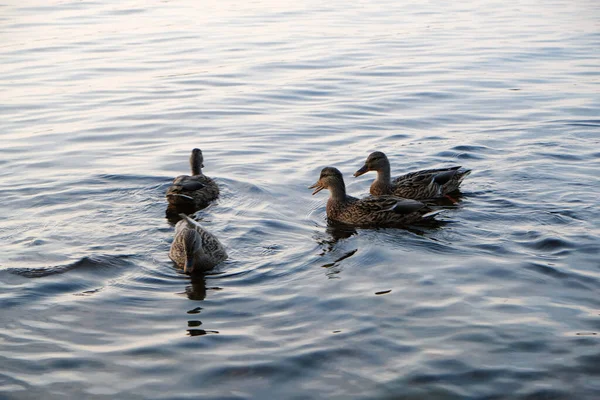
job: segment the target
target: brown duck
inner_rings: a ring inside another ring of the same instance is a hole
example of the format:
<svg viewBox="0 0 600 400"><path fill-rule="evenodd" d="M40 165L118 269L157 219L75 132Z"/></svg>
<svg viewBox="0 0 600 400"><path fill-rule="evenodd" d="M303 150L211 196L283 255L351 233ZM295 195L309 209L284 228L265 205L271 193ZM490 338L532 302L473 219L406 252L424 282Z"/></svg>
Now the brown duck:
<svg viewBox="0 0 600 400"><path fill-rule="evenodd" d="M405 198L420 200L432 199L446 196L450 193L456 191L459 187L463 179L471 173L471 170L461 168L461 166L456 166L447 168L423 170L409 173L392 179L390 172L390 164L386 155L383 152L377 151L370 154L367 158L363 167L358 170L354 173L355 178L369 171L377 171L377 177L370 187L370 193L377 196L384 195L393 195Z"/></svg>
<svg viewBox="0 0 600 400"><path fill-rule="evenodd" d="M193 211L205 208L212 201L218 198L219 194L219 188L214 180L202 174L203 162L203 156L200 149L196 148L192 150L190 158L191 176L186 175L182 175L175 178L171 186L167 189L166 196L169 203L169 208L185 208Z"/></svg>
<svg viewBox="0 0 600 400"><path fill-rule="evenodd" d="M197 272L202 272L211 269L219 263L225 260L228 256L224 247L214 235L207 231L196 221L184 214L180 214L181 220L175 225L175 237L171 245L169 256L174 263L179 267L183 269L185 273L190 274Z"/></svg>
<svg viewBox="0 0 600 400"><path fill-rule="evenodd" d="M391 227L402 226L430 219L427 214L431 211L426 205L418 201L389 195L383 196L374 196L360 199L347 195L342 174L339 170L333 167L324 167L321 172L319 180L308 189L315 189L313 195L324 189L329 189L330 195L326 209L328 219L333 222L360 227Z"/></svg>

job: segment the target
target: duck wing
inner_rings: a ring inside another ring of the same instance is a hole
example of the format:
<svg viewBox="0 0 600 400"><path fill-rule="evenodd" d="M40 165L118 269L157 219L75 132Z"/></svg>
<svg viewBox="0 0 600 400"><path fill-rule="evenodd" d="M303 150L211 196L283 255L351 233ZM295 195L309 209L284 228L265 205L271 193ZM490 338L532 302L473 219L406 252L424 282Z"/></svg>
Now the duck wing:
<svg viewBox="0 0 600 400"><path fill-rule="evenodd" d="M186 224L191 228L197 231L201 238L202 242L202 251L215 262L219 262L226 259L228 256L224 247L218 239L214 235L203 228L198 222L187 215L181 213L179 215Z"/></svg>
<svg viewBox="0 0 600 400"><path fill-rule="evenodd" d="M446 171L438 173L433 176L433 181L439 185L443 185L447 183L457 174L458 170L454 169L452 170Z"/></svg>
<svg viewBox="0 0 600 400"><path fill-rule="evenodd" d="M408 173L393 180L393 194L396 196L414 199L427 199L440 197L447 193L456 190L464 177L471 171L462 171L460 166L453 166L455 167L445 168L424 170Z"/></svg>
<svg viewBox="0 0 600 400"><path fill-rule="evenodd" d="M195 180L189 180L182 183L181 184L181 189L185 191L193 191L202 189L207 186L203 183L199 181Z"/></svg>
<svg viewBox="0 0 600 400"><path fill-rule="evenodd" d="M454 166L448 168L430 169L411 172L393 179L393 184L396 185L409 183L407 182L429 184L433 178L439 175L443 178L447 177L446 182L450 180L457 172L462 166Z"/></svg>
<svg viewBox="0 0 600 400"><path fill-rule="evenodd" d="M364 212L371 213L386 213L405 214L409 214L419 210L425 207L425 205L419 201L397 197L395 196L387 195L385 196L378 196L368 197L357 202L355 205L361 208Z"/></svg>

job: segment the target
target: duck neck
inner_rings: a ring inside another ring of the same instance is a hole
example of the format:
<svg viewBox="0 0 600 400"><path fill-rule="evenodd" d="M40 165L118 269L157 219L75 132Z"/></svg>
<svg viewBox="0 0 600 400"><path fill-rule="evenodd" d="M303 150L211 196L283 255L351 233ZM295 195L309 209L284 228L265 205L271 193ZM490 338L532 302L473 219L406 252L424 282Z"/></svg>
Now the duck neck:
<svg viewBox="0 0 600 400"><path fill-rule="evenodd" d="M198 157L194 157L193 155L190 159L190 163L192 174L193 175L201 175L202 173L201 167L202 165L202 160Z"/></svg>
<svg viewBox="0 0 600 400"><path fill-rule="evenodd" d="M385 185L389 185L391 180L391 173L389 163L382 168L378 170L377 171L377 177L376 179L377 183Z"/></svg>
<svg viewBox="0 0 600 400"><path fill-rule="evenodd" d="M339 181L329 186L330 195L330 199L333 201L338 202L342 202L346 200L346 192L345 185L343 181Z"/></svg>

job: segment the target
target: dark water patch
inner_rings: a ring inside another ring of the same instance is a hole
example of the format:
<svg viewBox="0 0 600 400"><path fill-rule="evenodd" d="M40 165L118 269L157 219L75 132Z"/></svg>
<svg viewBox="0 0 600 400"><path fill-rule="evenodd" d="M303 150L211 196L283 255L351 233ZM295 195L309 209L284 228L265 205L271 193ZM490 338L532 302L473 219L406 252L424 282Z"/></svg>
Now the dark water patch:
<svg viewBox="0 0 600 400"><path fill-rule="evenodd" d="M486 146L478 145L459 145L451 148L451 150L458 152L473 153L488 153L486 154L493 153L498 153L498 151L493 149Z"/></svg>
<svg viewBox="0 0 600 400"><path fill-rule="evenodd" d="M600 127L600 120L590 119L586 119L582 120L563 120L551 121L555 123L560 123L571 126L577 126L596 127Z"/></svg>
<svg viewBox="0 0 600 400"><path fill-rule="evenodd" d="M506 280L518 279L518 272L511 266L489 266L481 269L484 275L493 279ZM504 254L504 250L499 252L494 254Z"/></svg>
<svg viewBox="0 0 600 400"><path fill-rule="evenodd" d="M8 272L29 278L38 278L65 273L72 270L76 270L79 272L103 275L110 274L115 268L119 269L133 266L134 264L128 260L129 256L94 255L85 257L75 262L64 265L50 267L30 268L9 268Z"/></svg>
<svg viewBox="0 0 600 400"><path fill-rule="evenodd" d="M504 353L520 352L521 353L541 353L545 354L549 352L550 348L545 342L538 340L523 340L521 341L517 341L511 342L510 346L504 348L500 348L493 351L493 352Z"/></svg>
<svg viewBox="0 0 600 400"><path fill-rule="evenodd" d="M147 287L151 288L164 285L167 283L172 281L175 276L176 275L172 273L178 270L176 270L170 273L172 274L164 273L158 274L154 276L146 275L137 275L130 279L128 284L137 285L144 285Z"/></svg>
<svg viewBox="0 0 600 400"><path fill-rule="evenodd" d="M565 400L572 399L571 395L568 391L557 389L536 389L524 394L517 399L522 400Z"/></svg>
<svg viewBox="0 0 600 400"><path fill-rule="evenodd" d="M485 253L494 254L500 254L504 253L508 251L503 243L494 244L490 243L484 243L480 244L476 244L472 245L472 249L473 248L481 250Z"/></svg>
<svg viewBox="0 0 600 400"><path fill-rule="evenodd" d="M447 140L447 138L442 136L425 136L420 139L423 141L443 141Z"/></svg>
<svg viewBox="0 0 600 400"><path fill-rule="evenodd" d="M107 182L136 182L136 184L156 184L159 182L164 185L164 182L171 180L175 177L165 176L137 175L131 174L101 174L99 175L93 176L91 180L82 181L82 183L89 184L94 184L103 185Z"/></svg>
<svg viewBox="0 0 600 400"><path fill-rule="evenodd" d="M571 275L567 273L561 271L551 266L537 263L530 262L526 264L525 268L529 270L543 274L554 278L561 279L566 279L571 277Z"/></svg>
<svg viewBox="0 0 600 400"><path fill-rule="evenodd" d="M569 250L577 247L575 244L563 238L553 237L546 237L541 239L532 241L524 242L518 242L524 247L545 252L551 252L555 253L566 250Z"/></svg>
<svg viewBox="0 0 600 400"><path fill-rule="evenodd" d="M584 355L576 358L577 366L577 370L582 372L594 376L600 376L600 353L596 353L594 354Z"/></svg>
<svg viewBox="0 0 600 400"><path fill-rule="evenodd" d="M483 160L486 158L469 152L459 151L461 152L451 151L443 151L435 154L436 157L456 159L463 160Z"/></svg>
<svg viewBox="0 0 600 400"><path fill-rule="evenodd" d="M564 161L583 161L587 158L585 156L581 156L576 154L558 153L541 152L537 152L536 155L538 155L541 157L559 160Z"/></svg>
<svg viewBox="0 0 600 400"><path fill-rule="evenodd" d="M439 91L441 92L418 92L410 95L410 96L417 97L422 97L430 99L439 100L453 99L458 97L455 93L449 92L443 92Z"/></svg>
<svg viewBox="0 0 600 400"><path fill-rule="evenodd" d="M77 357L69 357L65 358L53 358L42 360L38 359L36 362L40 363L40 367L47 370L67 370L94 369L101 368L105 366L105 364L99 361L87 358Z"/></svg>
<svg viewBox="0 0 600 400"><path fill-rule="evenodd" d="M560 269L551 265L534 262L527 262L523 264L523 268L558 280L567 287L580 290L593 290L594 285L600 284L600 279L586 274L582 274L573 268L567 269Z"/></svg>

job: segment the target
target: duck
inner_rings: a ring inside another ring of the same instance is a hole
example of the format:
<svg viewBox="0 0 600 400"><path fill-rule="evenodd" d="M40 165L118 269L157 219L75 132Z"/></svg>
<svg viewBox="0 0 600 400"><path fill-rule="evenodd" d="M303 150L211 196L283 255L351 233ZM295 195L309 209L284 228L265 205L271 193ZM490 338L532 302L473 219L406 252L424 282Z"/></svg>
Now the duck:
<svg viewBox="0 0 600 400"><path fill-rule="evenodd" d="M422 202L390 195L372 196L360 199L347 195L342 173L336 167L326 167L321 170L319 180L308 188L313 190L312 196L324 189L328 189L330 193L326 208L327 218L332 222L350 226L369 228L380 227L399 227L430 219L434 212Z"/></svg>
<svg viewBox="0 0 600 400"><path fill-rule="evenodd" d="M180 213L181 220L175 225L175 236L170 248L169 256L172 261L187 274L201 273L211 269L221 262L227 259L228 255L225 248L215 236L206 230L196 221L185 214Z"/></svg>
<svg viewBox="0 0 600 400"><path fill-rule="evenodd" d="M198 148L194 148L191 153L190 160L191 171L192 175L181 175L175 178L173 182L166 192L166 197L170 208L176 208L184 207L189 208L192 212L207 207L209 203L217 199L219 195L219 188L216 182L202 173L202 168L204 168L202 151Z"/></svg>
<svg viewBox="0 0 600 400"><path fill-rule="evenodd" d="M446 168L422 170L406 174L392 179L390 172L390 164L388 158L383 152L375 151L368 156L363 166L354 173L354 177L360 176L370 171L377 171L377 177L370 186L370 194L375 196L388 195L393 195L409 199L422 200L434 199L442 197L448 197L448 194L457 190L465 177L472 172L468 169L464 169L460 166L455 166Z"/></svg>

